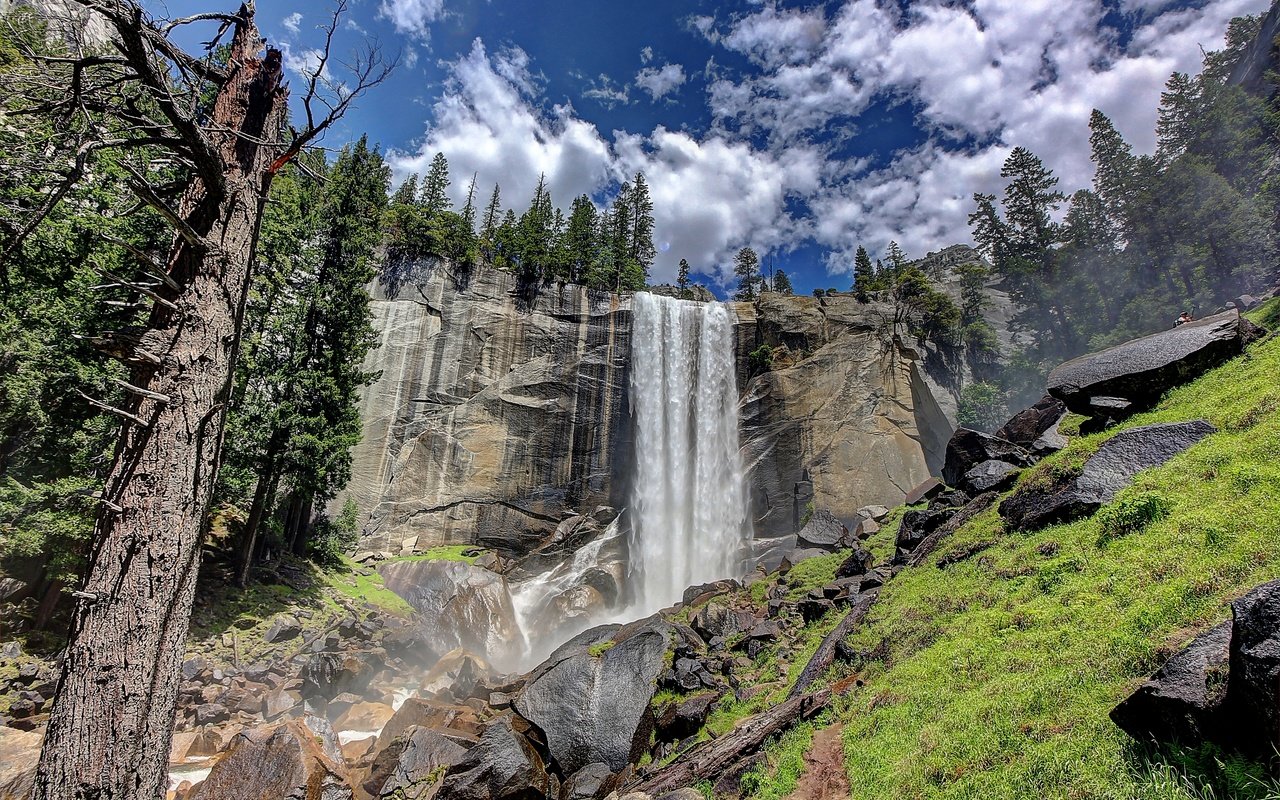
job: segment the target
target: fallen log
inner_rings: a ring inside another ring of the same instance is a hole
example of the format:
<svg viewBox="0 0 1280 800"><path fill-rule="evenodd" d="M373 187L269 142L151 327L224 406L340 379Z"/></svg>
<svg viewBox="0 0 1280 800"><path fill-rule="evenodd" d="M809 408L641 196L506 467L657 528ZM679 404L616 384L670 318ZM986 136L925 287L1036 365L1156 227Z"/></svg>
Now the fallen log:
<svg viewBox="0 0 1280 800"><path fill-rule="evenodd" d="M703 780L715 781L741 760L759 751L768 739L817 714L830 703L831 691L824 689L820 691L790 699L771 709L743 720L731 731L716 739L704 742L687 751L675 761L657 773L627 787L620 793L643 792L655 797L679 788L690 787Z"/></svg>
<svg viewBox="0 0 1280 800"><path fill-rule="evenodd" d="M809 688L834 662L837 644L849 635L857 624L863 620L877 598L880 590L876 588L861 594L843 619L823 640L804 668L788 695L789 700L799 696Z"/></svg>

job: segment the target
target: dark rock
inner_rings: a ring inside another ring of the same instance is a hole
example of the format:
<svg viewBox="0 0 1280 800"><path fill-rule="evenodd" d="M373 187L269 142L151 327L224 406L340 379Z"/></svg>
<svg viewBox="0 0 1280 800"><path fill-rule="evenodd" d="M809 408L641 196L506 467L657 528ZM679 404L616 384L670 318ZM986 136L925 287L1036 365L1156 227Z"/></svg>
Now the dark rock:
<svg viewBox="0 0 1280 800"><path fill-rule="evenodd" d="M824 598L804 598L795 605L807 625L822 618L828 612L834 609L835 605L832 600Z"/></svg>
<svg viewBox="0 0 1280 800"><path fill-rule="evenodd" d="M950 509L958 509L963 507L970 502L971 498L966 492L960 489L950 489L939 494L929 501L927 508L929 510Z"/></svg>
<svg viewBox="0 0 1280 800"><path fill-rule="evenodd" d="M1231 310L1066 362L1052 371L1047 380L1049 394L1062 400L1068 409L1080 414L1095 415L1092 398L1122 398L1131 404L1123 413L1131 413L1152 408L1169 389L1189 381L1240 353L1245 345L1244 329L1238 311Z"/></svg>
<svg viewBox="0 0 1280 800"><path fill-rule="evenodd" d="M1259 305L1259 301L1251 295L1244 294L1232 300L1236 309L1240 312L1245 312L1251 310Z"/></svg>
<svg viewBox="0 0 1280 800"><path fill-rule="evenodd" d="M431 775L442 767L451 767L461 762L469 751L439 731L427 728L411 727L380 750L370 767L368 777L361 783L364 790L374 797L401 798L412 800L421 795L415 789L425 792L430 785L423 785Z"/></svg>
<svg viewBox="0 0 1280 800"><path fill-rule="evenodd" d="M977 431L961 427L954 432L948 443L941 477L947 484L966 490L977 488L966 481L967 473L985 462L994 461L1003 462L1014 467L1027 467L1035 461L1024 448L1007 440Z"/></svg>
<svg viewBox="0 0 1280 800"><path fill-rule="evenodd" d="M549 751L563 774L570 774L591 763L602 762L617 772L639 758L648 740L652 719L649 705L665 654L674 636L672 627L653 618L619 629L606 650L585 645L560 649L537 669L515 704L518 712L545 732Z"/></svg>
<svg viewBox="0 0 1280 800"><path fill-rule="evenodd" d="M1046 395L1031 406L1016 414L993 434L998 438L1006 440L1027 450L1035 451L1037 442L1045 433L1055 429L1066 411L1066 406L1062 401L1051 395Z"/></svg>
<svg viewBox="0 0 1280 800"><path fill-rule="evenodd" d="M282 686L265 695L262 702L262 713L266 719L271 719L292 711L300 705L302 701L300 694L294 691L289 691Z"/></svg>
<svg viewBox="0 0 1280 800"><path fill-rule="evenodd" d="M1001 491L1012 485L1022 470L1018 467L1005 461L989 460L980 463L965 473L963 480L965 485L970 487L979 492L994 491Z"/></svg>
<svg viewBox="0 0 1280 800"><path fill-rule="evenodd" d="M708 641L716 637L726 637L739 631L737 618L731 609L719 600L712 600L702 607L691 619L691 627L704 639Z"/></svg>
<svg viewBox="0 0 1280 800"><path fill-rule="evenodd" d="M316 654L309 658L301 672L302 684L302 697L306 699L314 697L330 699L344 692L361 693L367 689L374 675L383 668L385 661L377 651L362 651L347 653L337 653L325 652Z"/></svg>
<svg viewBox="0 0 1280 800"><path fill-rule="evenodd" d="M193 657L184 661L182 665L182 675L184 680L189 681L194 680L206 672L209 665L207 660L201 657Z"/></svg>
<svg viewBox="0 0 1280 800"><path fill-rule="evenodd" d="M757 752L739 761L717 776L714 786L715 797L735 797L740 795L742 791L741 784L743 776L754 770L768 768L769 760L765 753Z"/></svg>
<svg viewBox="0 0 1280 800"><path fill-rule="evenodd" d="M280 643L294 639L301 635L303 627L297 617L287 614L278 614L273 620L268 629L263 636L264 640L269 643Z"/></svg>
<svg viewBox="0 0 1280 800"><path fill-rule="evenodd" d="M484 733L476 746L472 748L460 762L450 768L436 796L439 800L543 800L550 795L551 784L542 760L533 746L525 737L513 730L510 717L501 717L494 721Z"/></svg>
<svg viewBox="0 0 1280 800"><path fill-rule="evenodd" d="M852 541L848 528L829 512L820 508L812 514L809 520L798 534L797 541L798 546L816 548L827 550L834 550L849 546Z"/></svg>
<svg viewBox="0 0 1280 800"><path fill-rule="evenodd" d="M1241 749L1259 758L1273 758L1280 747L1280 580L1259 586L1232 603L1233 620L1230 643L1226 730L1230 732Z"/></svg>
<svg viewBox="0 0 1280 800"><path fill-rule="evenodd" d="M1177 742L1191 744L1204 741L1214 726L1214 717L1223 701L1232 623L1225 622L1197 637L1184 649L1172 657L1148 681L1111 711L1110 718L1122 729L1139 741Z"/></svg>
<svg viewBox="0 0 1280 800"><path fill-rule="evenodd" d="M928 509L924 510L909 510L904 513L901 521L896 540L896 548L909 552L917 546L930 534L936 530L943 524L956 512L952 509Z"/></svg>
<svg viewBox="0 0 1280 800"><path fill-rule="evenodd" d="M796 548L787 553L784 557L779 567L779 571L783 573L788 572L797 564L807 559L829 555L829 551L823 549L809 548Z"/></svg>
<svg viewBox="0 0 1280 800"><path fill-rule="evenodd" d="M867 549L859 545L854 547L852 554L836 569L835 578L847 578L864 574L874 565L874 555Z"/></svg>
<svg viewBox="0 0 1280 800"><path fill-rule="evenodd" d="M727 579L706 584L702 584L688 587L683 591L682 603L688 605L705 596L714 596L729 593L741 587L737 580Z"/></svg>
<svg viewBox="0 0 1280 800"><path fill-rule="evenodd" d="M655 716L655 731L658 741L672 742L682 740L694 735L703 727L712 707L722 696L715 692L704 692L679 701L671 699L657 709Z"/></svg>
<svg viewBox="0 0 1280 800"><path fill-rule="evenodd" d="M930 499L945 490L946 486L942 481L937 478L929 478L909 491L904 499L904 505L914 505L923 501Z"/></svg>
<svg viewBox="0 0 1280 800"><path fill-rule="evenodd" d="M999 505L1000 512L1013 530L1032 530L1090 515L1101 505L1111 501L1120 490L1130 485L1137 472L1161 465L1217 430L1203 419L1189 422L1150 425L1123 431L1102 444L1085 463L1079 476L1060 480L1053 485L1025 485Z"/></svg>
<svg viewBox="0 0 1280 800"><path fill-rule="evenodd" d="M230 718L230 711L223 705L216 703L207 703L196 706L195 713L195 720L197 725L210 725L224 722Z"/></svg>
<svg viewBox="0 0 1280 800"><path fill-rule="evenodd" d="M337 747L325 747L325 735L312 730L299 719L278 726L246 730L233 739L224 755L215 763L207 778L195 786L187 800L243 800L249 798L289 798L293 800L347 800L353 795L340 754L336 760L332 751Z"/></svg>
<svg viewBox="0 0 1280 800"><path fill-rule="evenodd" d="M616 784L615 776L607 764L597 762L593 764L588 764L571 775L563 785L560 795L560 800L600 800L610 793Z"/></svg>
<svg viewBox="0 0 1280 800"><path fill-rule="evenodd" d="M760 652L779 639L781 632L776 622L769 620L759 623L746 633L743 639L736 644L734 650L745 650L748 656L754 659Z"/></svg>

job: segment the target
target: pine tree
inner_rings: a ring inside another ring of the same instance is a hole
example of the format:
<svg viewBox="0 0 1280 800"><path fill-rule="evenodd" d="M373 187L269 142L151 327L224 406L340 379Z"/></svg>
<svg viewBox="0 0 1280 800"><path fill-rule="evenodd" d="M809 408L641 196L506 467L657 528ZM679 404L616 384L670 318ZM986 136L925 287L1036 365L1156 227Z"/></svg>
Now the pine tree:
<svg viewBox="0 0 1280 800"><path fill-rule="evenodd" d="M500 193L500 186L495 184L490 200L482 217L480 235L482 239L489 241L493 240L502 215Z"/></svg>
<svg viewBox="0 0 1280 800"><path fill-rule="evenodd" d="M859 302L866 303L870 301L870 293L877 288L876 283L876 275L868 253L864 246L859 245L855 253L853 290Z"/></svg>
<svg viewBox="0 0 1280 800"><path fill-rule="evenodd" d="M678 296L682 299L692 299L692 293L690 289L690 275L691 267L687 259L682 258L678 264L677 282Z"/></svg>
<svg viewBox="0 0 1280 800"><path fill-rule="evenodd" d="M419 176L414 172L402 183L392 196L391 201L391 205L411 205L415 203L417 199Z"/></svg>
<svg viewBox="0 0 1280 800"><path fill-rule="evenodd" d="M657 252L653 242L654 219L653 214L653 205L645 178L642 172L637 172L631 188L628 211L630 230L628 245L628 255L632 262L642 268L646 280Z"/></svg>
<svg viewBox="0 0 1280 800"><path fill-rule="evenodd" d="M586 282L587 275L595 257L596 244L597 212L589 197L584 194L574 199L566 225L564 244L566 255L567 280L574 283Z"/></svg>
<svg viewBox="0 0 1280 800"><path fill-rule="evenodd" d="M451 202L446 191L450 184L448 163L443 153L438 152L434 157L422 185L420 203L426 210L429 216L438 214L451 208Z"/></svg>
<svg viewBox="0 0 1280 800"><path fill-rule="evenodd" d="M467 198L461 213L462 218L468 229L474 233L476 221L476 208L474 204L478 174L473 174L473 178L468 189Z"/></svg>
<svg viewBox="0 0 1280 800"><path fill-rule="evenodd" d="M734 300L745 301L753 300L758 296L762 278L760 271L758 254L751 247L744 247L736 255L734 265L734 273L738 280L738 288L734 295Z"/></svg>
<svg viewBox="0 0 1280 800"><path fill-rule="evenodd" d="M793 287L787 274L782 270L778 270L774 275L772 291L784 295L793 295Z"/></svg>

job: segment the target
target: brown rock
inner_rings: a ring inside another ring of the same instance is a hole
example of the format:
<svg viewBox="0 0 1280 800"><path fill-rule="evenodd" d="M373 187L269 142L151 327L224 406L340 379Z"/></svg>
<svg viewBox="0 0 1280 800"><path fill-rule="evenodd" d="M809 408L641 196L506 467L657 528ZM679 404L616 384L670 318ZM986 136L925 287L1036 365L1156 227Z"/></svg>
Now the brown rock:
<svg viewBox="0 0 1280 800"><path fill-rule="evenodd" d="M345 765L332 758L318 740L322 738L297 719L277 726L245 731L237 736L203 782L196 786L189 796L190 800L257 800L261 798L289 798L293 800L349 800L354 796L347 779Z"/></svg>
<svg viewBox="0 0 1280 800"><path fill-rule="evenodd" d="M394 716L395 712L390 706L381 703L361 702L350 707L335 723L335 727L340 730L357 731L381 731L388 721Z"/></svg>
<svg viewBox="0 0 1280 800"><path fill-rule="evenodd" d="M407 699L386 724L380 735L383 740L389 741L400 736L411 726L430 728L455 730L471 736L479 736L481 729L480 720L472 708L446 703L426 698L414 697Z"/></svg>

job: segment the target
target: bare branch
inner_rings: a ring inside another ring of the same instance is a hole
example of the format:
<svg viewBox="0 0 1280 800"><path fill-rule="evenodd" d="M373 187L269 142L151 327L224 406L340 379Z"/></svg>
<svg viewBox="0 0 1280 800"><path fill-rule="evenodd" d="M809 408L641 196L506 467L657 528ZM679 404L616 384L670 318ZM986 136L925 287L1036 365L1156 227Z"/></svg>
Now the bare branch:
<svg viewBox="0 0 1280 800"><path fill-rule="evenodd" d="M131 413L102 402L95 399L77 389L75 392L88 402L92 406L108 413L116 415L133 422L141 427L145 428L150 427L148 423L140 417Z"/></svg>
<svg viewBox="0 0 1280 800"><path fill-rule="evenodd" d="M129 392L164 404L170 403L170 396L152 391L136 386L120 379L112 378L112 382Z"/></svg>
<svg viewBox="0 0 1280 800"><path fill-rule="evenodd" d="M167 272L165 268L140 249L125 241L106 234L102 234L103 240L122 248L133 256L149 275L163 282L171 290L180 291L181 287Z"/></svg>

